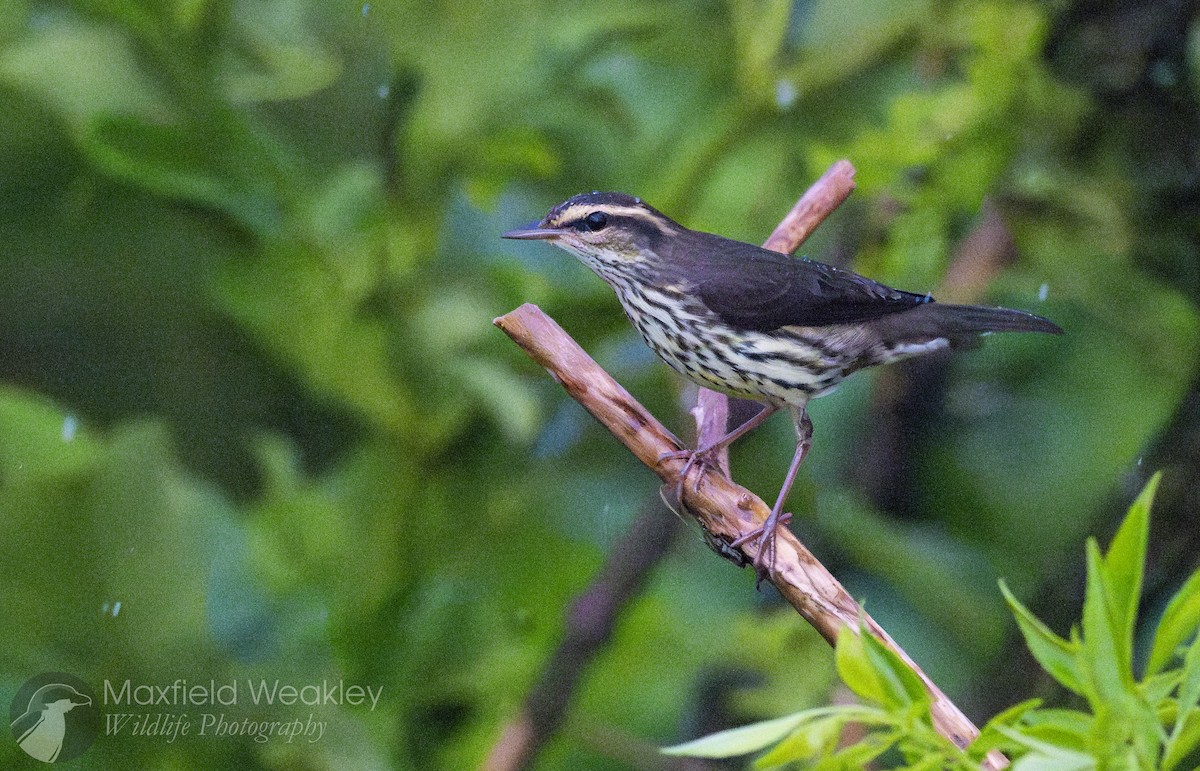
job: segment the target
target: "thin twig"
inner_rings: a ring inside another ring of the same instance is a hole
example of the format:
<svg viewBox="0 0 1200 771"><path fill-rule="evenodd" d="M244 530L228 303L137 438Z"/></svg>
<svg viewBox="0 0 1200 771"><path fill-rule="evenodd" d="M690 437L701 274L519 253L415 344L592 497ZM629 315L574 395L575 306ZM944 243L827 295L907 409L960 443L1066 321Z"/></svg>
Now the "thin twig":
<svg viewBox="0 0 1200 771"><path fill-rule="evenodd" d="M664 515L658 497L653 496L610 552L610 558L586 590L576 598L567 614L563 638L543 669L537 682L527 695L520 713L506 726L482 767L486 771L511 771L528 767L541 748L561 726L570 700L587 665L609 639L621 612L639 593L650 573L684 528L680 519Z"/></svg>
<svg viewBox="0 0 1200 771"><path fill-rule="evenodd" d="M764 243L764 248L789 254L795 251L836 208L840 206L853 191L855 169L849 161L841 160L833 164L825 173L798 201Z"/></svg>

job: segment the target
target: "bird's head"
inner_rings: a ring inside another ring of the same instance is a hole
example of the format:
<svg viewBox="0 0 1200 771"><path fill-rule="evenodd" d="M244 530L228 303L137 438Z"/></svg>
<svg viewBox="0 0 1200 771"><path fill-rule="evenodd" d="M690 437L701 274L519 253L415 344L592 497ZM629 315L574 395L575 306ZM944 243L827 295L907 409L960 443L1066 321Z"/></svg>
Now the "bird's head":
<svg viewBox="0 0 1200 771"><path fill-rule="evenodd" d="M661 253L664 239L675 238L686 232L682 227L639 199L622 193L591 192L575 196L557 205L539 222L502 234L506 239L545 240L574 254L595 270L602 273L604 268L620 270L649 262Z"/></svg>
<svg viewBox="0 0 1200 771"><path fill-rule="evenodd" d="M46 709L63 713L67 712L77 706L88 706L92 704L91 698L86 694L80 692L71 686L63 683L54 683L43 686L37 690L30 701L30 710L37 710Z"/></svg>

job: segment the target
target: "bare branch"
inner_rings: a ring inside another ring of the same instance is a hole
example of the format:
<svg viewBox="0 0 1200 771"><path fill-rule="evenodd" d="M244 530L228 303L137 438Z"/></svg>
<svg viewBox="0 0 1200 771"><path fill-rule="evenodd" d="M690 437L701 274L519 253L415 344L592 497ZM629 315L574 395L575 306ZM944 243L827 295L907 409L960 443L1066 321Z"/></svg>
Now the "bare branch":
<svg viewBox="0 0 1200 771"><path fill-rule="evenodd" d="M681 449L681 442L596 363L561 327L532 304L526 304L493 322L553 376L595 418L668 485L677 485L685 461L679 459L657 460L664 455ZM833 575L787 529L780 529L776 545L774 583L782 596L833 645L841 627L857 628L860 621L917 673L931 694L934 725L940 733L964 748L979 731L895 642L847 593ZM689 495L688 510L708 532L731 541L758 528L771 510L759 497L706 466L698 490ZM988 765L997 769L1006 763L992 757ZM742 548L755 557L753 542Z"/></svg>
<svg viewBox="0 0 1200 771"><path fill-rule="evenodd" d="M697 427L697 447L713 444L725 434L728 429L730 409L729 396L704 388L698 388L696 392L696 402L691 411ZM717 449L716 460L720 469L726 476L730 476L729 447L725 445Z"/></svg>
<svg viewBox="0 0 1200 771"><path fill-rule="evenodd" d="M846 200L855 187L854 179L855 169L849 161L841 160L833 164L817 182L813 184L784 218L764 244L764 248L788 254L797 250L826 218L831 213Z"/></svg>

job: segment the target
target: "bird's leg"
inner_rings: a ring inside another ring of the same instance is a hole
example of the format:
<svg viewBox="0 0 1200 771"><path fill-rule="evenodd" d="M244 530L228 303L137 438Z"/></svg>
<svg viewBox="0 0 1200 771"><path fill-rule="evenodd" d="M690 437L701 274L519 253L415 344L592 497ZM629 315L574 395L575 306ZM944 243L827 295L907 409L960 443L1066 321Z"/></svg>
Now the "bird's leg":
<svg viewBox="0 0 1200 771"><path fill-rule="evenodd" d="M659 461L687 458L687 460L680 474L676 497L682 502L683 487L692 468L698 465L702 470L704 466L711 464L711 453L731 444L739 438L760 425L779 408L767 404L763 409L741 425L716 440L694 450L683 450L665 453L659 456ZM698 475L693 490L699 490L700 475Z"/></svg>
<svg viewBox="0 0 1200 771"><path fill-rule="evenodd" d="M801 408L794 413L797 435L796 450L776 502L770 514L761 527L743 535L731 543L730 547L736 547L757 538L757 551L753 562L760 584L763 579L774 575L775 545L778 526L786 524L791 518L790 514L783 512L784 504L797 475L800 466L810 448L813 429L811 421L805 409Z"/></svg>

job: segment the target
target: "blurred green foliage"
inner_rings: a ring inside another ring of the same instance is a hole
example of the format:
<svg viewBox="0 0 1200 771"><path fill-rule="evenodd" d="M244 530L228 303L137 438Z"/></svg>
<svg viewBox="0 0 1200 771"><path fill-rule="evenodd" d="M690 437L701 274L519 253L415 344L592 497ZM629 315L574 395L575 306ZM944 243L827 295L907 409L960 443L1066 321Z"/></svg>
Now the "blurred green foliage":
<svg viewBox="0 0 1200 771"><path fill-rule="evenodd" d="M524 301L539 302L654 411L683 431L675 380L636 343L607 288L559 253L499 241L498 233L585 189L635 192L688 225L758 242L833 159L852 160L860 189L805 248L814 258L852 254L855 269L913 291L934 290L987 199L1000 208L1020 255L991 285L987 300L1048 314L1069 331L1061 340L999 338L954 361L938 423L912 451L921 521L892 520L850 481L873 416L871 375L813 406L817 448L793 499L798 529L827 547L852 591L952 696L969 704L1014 629L992 582L1003 575L1019 596L1033 594L1094 527L1102 503L1178 405L1197 366L1197 217L1185 163L1173 163L1170 127L1196 111L1200 25L1161 63L1168 103L1115 105L1053 36L1077 19L1071 5L1023 0L675 0L629 4L199 0L10 0L0 8L0 341L0 459L1 695L40 671L71 671L93 684L268 677L301 684L335 678L384 688L379 706L312 709L331 724L321 743L101 738L83 759L90 767L467 768L480 763L561 633L563 610L656 482L491 326L491 319ZM764 611L750 585L691 538L667 560L586 678L562 737L547 747L544 767L622 767L613 743L636 747L688 739L722 713L737 724L827 701L833 657L792 615ZM791 440L780 422L735 450L737 478L764 495L777 489ZM310 710L245 708L247 717L285 719ZM0 742L0 765L25 762L13 743ZM730 680L714 704L702 683ZM1137 130L1159 131L1148 148Z"/></svg>

